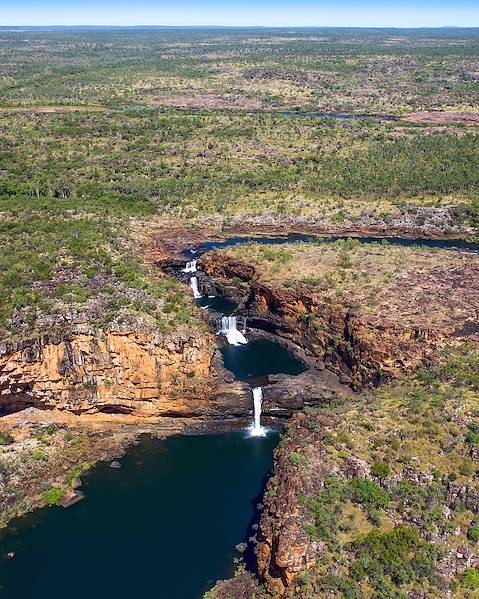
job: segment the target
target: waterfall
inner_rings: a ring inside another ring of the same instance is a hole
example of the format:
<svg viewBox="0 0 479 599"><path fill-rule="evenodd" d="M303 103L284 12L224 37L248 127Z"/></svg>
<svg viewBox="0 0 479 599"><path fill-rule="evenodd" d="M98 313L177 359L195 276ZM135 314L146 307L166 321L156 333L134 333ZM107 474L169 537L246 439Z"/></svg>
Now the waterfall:
<svg viewBox="0 0 479 599"><path fill-rule="evenodd" d="M255 437L261 437L266 435L267 431L264 427L261 426L261 419L262 405L263 393L261 387L257 387L252 390L253 395L254 409L254 418L253 422L249 428L250 436Z"/></svg>
<svg viewBox="0 0 479 599"><path fill-rule="evenodd" d="M187 261L185 268L182 271L182 272L187 273L192 273L197 272L197 260Z"/></svg>
<svg viewBox="0 0 479 599"><path fill-rule="evenodd" d="M247 318L245 315L243 322L243 328L242 333L245 334L246 332Z"/></svg>
<svg viewBox="0 0 479 599"><path fill-rule="evenodd" d="M191 277L189 282L190 286L193 291L194 297L196 299L198 299L202 297L201 293L199 292L198 285L197 276L192 276L194 277Z"/></svg>
<svg viewBox="0 0 479 599"><path fill-rule="evenodd" d="M237 316L226 316L221 318L221 329L219 333L224 335L227 339L230 344L236 346L247 343L247 340L244 336L242 332L237 329Z"/></svg>

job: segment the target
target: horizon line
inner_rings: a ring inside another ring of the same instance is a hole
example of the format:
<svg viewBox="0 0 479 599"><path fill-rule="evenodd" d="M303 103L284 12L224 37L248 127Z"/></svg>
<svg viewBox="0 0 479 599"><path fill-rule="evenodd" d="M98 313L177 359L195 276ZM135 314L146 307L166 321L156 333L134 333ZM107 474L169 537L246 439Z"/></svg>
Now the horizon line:
<svg viewBox="0 0 479 599"><path fill-rule="evenodd" d="M479 25L426 25L404 26L384 25L380 26L376 25L362 25L358 26L344 25L236 25L167 25L155 24L145 25L141 24L127 25L103 24L59 24L37 25L7 24L0 24L0 29L9 28L26 28L30 29L51 28L137 28L152 29L156 28L185 29L339 29L415 29L479 29Z"/></svg>

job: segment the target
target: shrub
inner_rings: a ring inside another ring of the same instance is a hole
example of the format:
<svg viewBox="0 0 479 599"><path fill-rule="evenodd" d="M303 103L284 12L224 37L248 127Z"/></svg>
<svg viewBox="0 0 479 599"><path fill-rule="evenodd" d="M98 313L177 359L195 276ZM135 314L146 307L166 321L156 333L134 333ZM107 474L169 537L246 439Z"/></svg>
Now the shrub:
<svg viewBox="0 0 479 599"><path fill-rule="evenodd" d="M389 577L395 585L401 586L419 580L424 580L434 574L437 557L437 550L435 546L422 540L417 529L405 526L399 526L388 532L382 532L375 530L353 544L356 551L356 560L351 568L357 581L369 578L369 582L375 587L382 588L384 580Z"/></svg>
<svg viewBox="0 0 479 599"><path fill-rule="evenodd" d="M292 452L289 456L289 460L291 463L295 463L295 464L300 462L302 458L301 457L298 453L294 452Z"/></svg>
<svg viewBox="0 0 479 599"><path fill-rule="evenodd" d="M460 579L462 587L472 590L479 590L479 570L474 567L468 569L463 572Z"/></svg>
<svg viewBox="0 0 479 599"><path fill-rule="evenodd" d="M45 462L48 460L47 456L43 453L39 451L36 451L32 456L33 460L37 461L41 461Z"/></svg>
<svg viewBox="0 0 479 599"><path fill-rule="evenodd" d="M324 581L323 588L329 590L337 591L343 599L362 599L363 595L355 581L350 579L335 575L329 575Z"/></svg>
<svg viewBox="0 0 479 599"><path fill-rule="evenodd" d="M7 433L2 433L4 434L0 434L0 446L5 446L14 443L14 439L11 434Z"/></svg>
<svg viewBox="0 0 479 599"><path fill-rule="evenodd" d="M311 525L306 525L304 526L304 530L313 540L317 539L318 535L318 532L315 526Z"/></svg>
<svg viewBox="0 0 479 599"><path fill-rule="evenodd" d="M330 478L325 480L324 487L321 493L316 498L303 501L309 513L313 516L315 523L315 531L318 537L325 540L333 540L337 530L338 518L344 499L345 494L344 490L345 488L344 484L340 479Z"/></svg>
<svg viewBox="0 0 479 599"><path fill-rule="evenodd" d="M86 463L73 468L72 470L65 479L70 486L74 480L79 478L84 474L91 468L91 464L87 463Z"/></svg>
<svg viewBox="0 0 479 599"><path fill-rule="evenodd" d="M383 520L381 511L377 510L373 510L369 513L368 517L369 521L375 526L377 527L381 527Z"/></svg>
<svg viewBox="0 0 479 599"><path fill-rule="evenodd" d="M49 506L54 506L59 505L65 496L66 492L64 489L57 487L52 487L44 492L42 497L45 504Z"/></svg>
<svg viewBox="0 0 479 599"><path fill-rule="evenodd" d="M474 542L478 542L479 540L479 522L477 522L468 530L467 535L470 540Z"/></svg>
<svg viewBox="0 0 479 599"><path fill-rule="evenodd" d="M388 493L378 485L372 481L365 479L354 479L350 484L350 498L354 503L358 503L371 510L389 507L390 502L390 497Z"/></svg>
<svg viewBox="0 0 479 599"><path fill-rule="evenodd" d="M477 429L477 425L474 423L472 423L468 425L469 430L466 436L466 438L467 442L472 445L476 447L479 447L479 433Z"/></svg>
<svg viewBox="0 0 479 599"><path fill-rule="evenodd" d="M388 477L391 473L391 469L388 463L382 461L378 461L373 464L371 470L371 474L375 477L382 481Z"/></svg>

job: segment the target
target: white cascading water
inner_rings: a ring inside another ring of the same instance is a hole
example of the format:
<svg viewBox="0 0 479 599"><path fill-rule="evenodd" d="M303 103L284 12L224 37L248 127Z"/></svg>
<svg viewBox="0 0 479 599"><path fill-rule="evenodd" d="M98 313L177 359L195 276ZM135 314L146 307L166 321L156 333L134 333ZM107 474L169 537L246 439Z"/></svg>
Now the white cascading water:
<svg viewBox="0 0 479 599"><path fill-rule="evenodd" d="M230 344L236 346L247 343L247 340L244 336L242 332L237 329L237 316L224 316L221 321L221 329L219 333L224 335L227 339Z"/></svg>
<svg viewBox="0 0 479 599"><path fill-rule="evenodd" d="M192 276L194 277L191 277L189 283L192 290L193 290L194 298L197 299L201 298L202 296L198 288L198 281L196 276Z"/></svg>
<svg viewBox="0 0 479 599"><path fill-rule="evenodd" d="M247 317L245 315L243 323L243 334L247 333L246 332L247 321Z"/></svg>
<svg viewBox="0 0 479 599"><path fill-rule="evenodd" d="M192 273L197 272L197 260L187 261L185 268L182 271L182 272L187 273Z"/></svg>
<svg viewBox="0 0 479 599"><path fill-rule="evenodd" d="M267 431L261 424L262 401L263 397L262 387L257 387L252 390L253 395L254 409L254 418L253 422L249 428L250 436L255 437L261 437L266 435Z"/></svg>

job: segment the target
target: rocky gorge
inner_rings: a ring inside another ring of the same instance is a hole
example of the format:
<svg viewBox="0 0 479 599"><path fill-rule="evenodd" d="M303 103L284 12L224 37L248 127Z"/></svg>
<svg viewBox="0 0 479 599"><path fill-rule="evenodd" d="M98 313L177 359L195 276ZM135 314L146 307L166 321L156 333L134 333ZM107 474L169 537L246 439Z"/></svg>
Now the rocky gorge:
<svg viewBox="0 0 479 599"><path fill-rule="evenodd" d="M275 422L295 415L287 427L287 435L276 453L275 473L267 488L255 548L258 580L251 582L250 573L243 573L237 581L218 586L218 597L231 590L242 579L256 593L258 581L268 596L296 596L304 573L315 569L330 553L329 541L313 530L309 502L325 488L332 475L348 481L363 480L374 481L373 460L355 452L345 433L339 433L338 420L345 414L355 415L364 402L364 389L382 388L425 365L436 368L441 351L451 343L458 346L468 342L476 343L478 334L475 284L455 295L455 282L476 269L476 256L450 252L451 259L439 272L441 255L424 272L421 261L397 276L409 304L422 295L423 286L441 273L438 297L450 295L458 311L436 314L424 312L423 298L415 307L425 313L424 319L396 318L402 306L393 306L386 297L378 306L376 319L362 308L362 296L331 294L326 287L303 280L284 286L279 279L268 282L261 256L253 260L229 247L224 250L205 251L196 261L198 269L194 274L201 294L223 298L236 306L233 312L247 320L249 341L267 340L287 349L305 366L302 375L269 374L263 381L263 416ZM182 427L207 425L207 430L218 430L227 422L240 427L252 416L251 384L237 379L224 366L222 348L227 341L213 334L222 314L209 309L200 312L209 327L204 330L185 329L166 335L144 325L133 331L111 326L109 330L77 329L64 336L46 336L33 341L3 346L0 361L0 396L4 415L2 430L32 417L32 409L46 421L50 414L70 427L72 417L86 425L139 427L150 432L168 421L172 431L179 433ZM148 258L168 275L189 281L181 274L192 252L181 247L180 253L150 254ZM378 253L389 254L389 248L374 249L366 252L367 260L378 260L378 270L384 266ZM341 459L330 459L329 437L341 439L332 444ZM467 503L475 490L456 490ZM412 477L397 471L394 485ZM287 241L278 255L281 261L288 255ZM381 313L383 303L390 312L387 319ZM98 459L100 453L88 453L89 459ZM288 272L297 265L293 257ZM323 248L325 264L329 257ZM363 259L359 253L351 259ZM462 572L460 563L454 572ZM312 466L316 472L310 480ZM271 251L266 243L263 251Z"/></svg>

